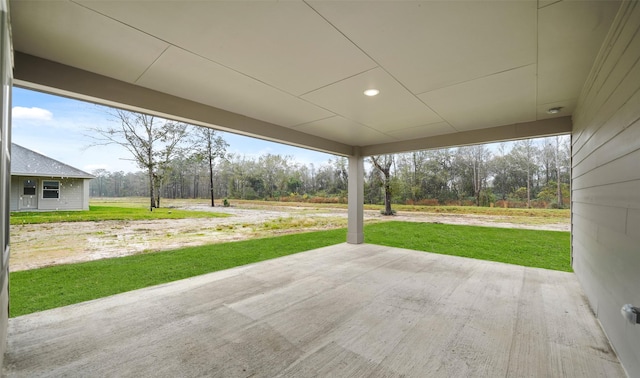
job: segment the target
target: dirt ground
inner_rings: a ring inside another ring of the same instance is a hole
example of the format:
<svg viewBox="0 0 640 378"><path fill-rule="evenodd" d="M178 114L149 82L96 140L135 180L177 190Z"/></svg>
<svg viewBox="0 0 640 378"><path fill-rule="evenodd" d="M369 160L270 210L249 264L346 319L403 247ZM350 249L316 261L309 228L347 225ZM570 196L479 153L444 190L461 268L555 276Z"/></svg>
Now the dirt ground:
<svg viewBox="0 0 640 378"><path fill-rule="evenodd" d="M317 208L286 206L266 206L258 208L228 207L209 207L205 205L186 205L184 209L228 213L230 217L218 218L140 221L117 221L58 223L11 226L11 247L10 268L12 272L53 265L71 263L193 246L262 237L290 233L347 227L347 210L338 208ZM569 221L558 223L545 223L545 219L532 221L514 217L502 217L478 215L440 214L412 212L400 212L392 217L384 217L377 212L366 210L365 223L389 220L454 224L561 231L570 231Z"/></svg>

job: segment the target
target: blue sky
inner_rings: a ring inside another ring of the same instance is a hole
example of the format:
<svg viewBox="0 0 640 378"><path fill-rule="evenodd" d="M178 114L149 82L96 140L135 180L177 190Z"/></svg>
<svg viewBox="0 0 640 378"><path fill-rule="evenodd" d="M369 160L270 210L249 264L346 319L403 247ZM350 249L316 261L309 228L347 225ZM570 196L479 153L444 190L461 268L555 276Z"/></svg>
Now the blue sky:
<svg viewBox="0 0 640 378"><path fill-rule="evenodd" d="M113 122L103 109L93 104L20 88L13 88L12 142L88 172L101 168L111 171L120 171L131 172L139 170L125 149L117 145L88 147L92 144L92 140L88 135L88 128L105 126ZM221 133L229 145L228 152L254 158L268 153L292 156L295 161L300 163L320 165L326 163L333 155L228 133Z"/></svg>

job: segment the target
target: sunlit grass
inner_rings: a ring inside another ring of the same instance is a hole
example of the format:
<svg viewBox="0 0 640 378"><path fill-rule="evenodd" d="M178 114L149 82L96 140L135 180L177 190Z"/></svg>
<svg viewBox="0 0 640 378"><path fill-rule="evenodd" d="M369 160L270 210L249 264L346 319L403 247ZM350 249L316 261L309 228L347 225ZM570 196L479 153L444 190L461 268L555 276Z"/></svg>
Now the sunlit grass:
<svg viewBox="0 0 640 378"><path fill-rule="evenodd" d="M86 211L57 211L35 212L12 212L10 220L12 225L65 222L95 221L116 220L143 220L166 219L203 218L213 218L230 216L226 214L203 211L195 211L167 208L158 208L151 211L146 207L137 206L130 204L112 204L107 203L100 205L90 205L90 210Z"/></svg>
<svg viewBox="0 0 640 378"><path fill-rule="evenodd" d="M518 265L565 271L572 271L570 257L570 233L566 232L470 226L409 222L386 222L366 226L365 242L369 243L416 250L513 264Z"/></svg>
<svg viewBox="0 0 640 378"><path fill-rule="evenodd" d="M346 229L337 229L236 242L184 248L170 251L160 252L14 272L10 274L11 317L17 316L80 302L181 279L344 242L346 237ZM385 222L365 225L365 241L369 243L436 253L474 258L540 268L570 271L570 233L558 232L406 222Z"/></svg>
<svg viewBox="0 0 640 378"><path fill-rule="evenodd" d="M185 248L175 250L99 260L90 262L62 265L10 273L10 316L14 317L30 313L86 301L128 291L256 262L343 242L346 237L346 229L297 234L269 238Z"/></svg>

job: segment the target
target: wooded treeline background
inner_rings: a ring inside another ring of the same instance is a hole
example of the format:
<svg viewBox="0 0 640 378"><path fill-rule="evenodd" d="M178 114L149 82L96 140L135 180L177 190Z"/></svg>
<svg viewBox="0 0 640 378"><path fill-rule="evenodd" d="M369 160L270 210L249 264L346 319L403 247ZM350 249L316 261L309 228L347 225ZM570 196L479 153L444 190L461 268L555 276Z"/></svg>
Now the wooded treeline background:
<svg viewBox="0 0 640 378"><path fill-rule="evenodd" d="M390 164L388 181L393 204L444 205L466 205L524 207L568 207L570 175L570 141L568 136L561 136L489 145L482 145L422 151L383 156ZM336 157L320 165L297 163L293 157L267 153L257 158L230 154L213 162L213 192L216 198L322 202L347 202L348 165L346 158ZM198 153L190 154L188 149L171 158L164 166L161 182L155 184L163 198L210 198L209 183L210 161ZM96 177L91 183L91 197L116 197L149 196L149 172L141 171L133 173L113 172L99 169L92 172ZM383 204L385 176L367 159L365 165L365 203Z"/></svg>

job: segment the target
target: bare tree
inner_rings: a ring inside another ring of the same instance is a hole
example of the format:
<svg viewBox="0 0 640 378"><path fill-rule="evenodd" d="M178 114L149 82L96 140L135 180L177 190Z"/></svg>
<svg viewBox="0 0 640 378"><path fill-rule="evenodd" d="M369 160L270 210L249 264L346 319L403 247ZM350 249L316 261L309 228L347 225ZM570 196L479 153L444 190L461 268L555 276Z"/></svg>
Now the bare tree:
<svg viewBox="0 0 640 378"><path fill-rule="evenodd" d="M103 183L103 182L110 174L111 173L106 170L101 168L100 169L96 169L92 171L92 175L94 175L98 180L97 179L98 185L98 189L97 193L92 193L93 196L102 197L104 196Z"/></svg>
<svg viewBox="0 0 640 378"><path fill-rule="evenodd" d="M394 155L381 155L379 156L371 156L371 160L373 164L379 172L383 181L385 192L384 201L385 205L385 209L382 215L393 215L393 212L391 208L391 197L392 195L390 175L391 171L391 167L394 161Z"/></svg>
<svg viewBox="0 0 640 378"><path fill-rule="evenodd" d="M539 151L535 144L534 140L531 139L527 139L516 142L513 152L514 152L518 160L519 168L527 174L526 182L527 196L527 207L531 209L531 181L533 172L538 170L538 166L536 162Z"/></svg>
<svg viewBox="0 0 640 378"><path fill-rule="evenodd" d="M214 162L215 158L225 158L226 150L229 145L225 140L212 129L207 127L199 127L197 132L198 138L196 142L196 147L198 150L198 154L200 158L207 161L209 172L209 189L211 201L211 206L215 207L214 192L214 176L213 172Z"/></svg>
<svg viewBox="0 0 640 378"><path fill-rule="evenodd" d="M556 136L556 145L555 158L557 186L557 204L558 208L563 208L563 201L561 187L560 163L559 161L560 149L560 136Z"/></svg>
<svg viewBox="0 0 640 378"><path fill-rule="evenodd" d="M491 151L484 145L473 145L459 148L458 151L462 159L462 163L467 166L468 171L471 175L471 186L473 191L473 195L477 206L481 205L480 197L483 190L488 185L486 184L488 173L487 164L491 158Z"/></svg>
<svg viewBox="0 0 640 378"><path fill-rule="evenodd" d="M120 125L103 128L95 127L88 130L92 132L91 136L96 142L91 146L100 145L117 144L124 147L133 155L133 159L141 169L146 171L148 178L150 194L150 210L159 207L160 197L159 189L162 178L168 168L169 162L181 152L181 144L186 140L188 125L183 123L165 120L144 114L116 109L109 113ZM153 194L155 190L157 197Z"/></svg>

